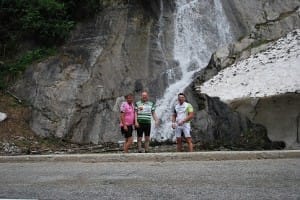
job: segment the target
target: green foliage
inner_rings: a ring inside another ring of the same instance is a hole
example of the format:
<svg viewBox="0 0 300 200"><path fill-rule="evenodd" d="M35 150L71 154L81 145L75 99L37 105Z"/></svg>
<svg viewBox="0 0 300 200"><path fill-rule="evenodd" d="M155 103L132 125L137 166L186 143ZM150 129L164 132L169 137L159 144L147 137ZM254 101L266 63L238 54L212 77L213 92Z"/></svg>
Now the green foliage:
<svg viewBox="0 0 300 200"><path fill-rule="evenodd" d="M61 0L65 5L67 11L70 15L73 20L77 21L88 18L93 17L94 15L102 10L102 6L103 0L84 0L86 1L78 0Z"/></svg>
<svg viewBox="0 0 300 200"><path fill-rule="evenodd" d="M66 11L66 9L63 3L59 3L53 0L37 0L33 1L30 1L31 3L24 6L24 14L20 20L22 25L21 28L26 35L30 37L34 36L37 40L45 45L50 45L54 43L58 43L66 39L70 31L73 27L75 23L74 21L68 19L69 17Z"/></svg>
<svg viewBox="0 0 300 200"><path fill-rule="evenodd" d="M101 0L88 0L84 1L78 0L0 0L0 84L0 88L4 88L11 80L16 78L19 74L23 72L27 65L31 64L33 62L51 54L52 49L60 45L68 38L70 31L74 28L76 21L91 17L101 10ZM22 57L14 61L12 61L18 54L25 54ZM20 52L28 51L26 54Z"/></svg>
<svg viewBox="0 0 300 200"><path fill-rule="evenodd" d="M78 0L0 0L0 58L13 57L11 53L17 50L19 43L25 40L32 41L36 46L50 47L59 45L66 40L70 32L77 21L85 18L95 16L93 15L101 10L101 0L88 0L84 1Z"/></svg>
<svg viewBox="0 0 300 200"><path fill-rule="evenodd" d="M70 31L74 26L75 22L71 20L64 3L61 3L54 0L2 0L0 9L2 14L0 15L1 25L5 28L0 32L3 33L6 39L11 39L16 38L25 40L26 38L34 40L38 43L48 46L64 41L67 37Z"/></svg>
<svg viewBox="0 0 300 200"><path fill-rule="evenodd" d="M34 62L39 61L49 56L54 55L56 51L53 47L48 49L42 48L43 49L38 49L31 51L29 51L19 58L12 62L5 64L0 65L1 70L0 73L0 89L2 89L6 88L8 83L14 80L22 73L23 73L27 66L33 63Z"/></svg>

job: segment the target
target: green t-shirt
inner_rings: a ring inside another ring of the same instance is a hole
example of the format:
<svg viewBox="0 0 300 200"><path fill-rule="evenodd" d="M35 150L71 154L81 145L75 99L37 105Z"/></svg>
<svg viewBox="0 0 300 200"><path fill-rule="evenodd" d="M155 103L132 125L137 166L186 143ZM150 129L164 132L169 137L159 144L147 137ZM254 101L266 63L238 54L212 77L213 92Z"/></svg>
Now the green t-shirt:
<svg viewBox="0 0 300 200"><path fill-rule="evenodd" d="M151 122L152 113L154 112L156 107L154 103L150 101L142 102L144 101L139 101L135 103L135 109L137 113L137 119L138 123L150 124Z"/></svg>
<svg viewBox="0 0 300 200"><path fill-rule="evenodd" d="M179 103L175 105L174 110L174 114L176 114L176 121L179 122L183 120L187 117L189 113L193 112L193 108L191 104L186 102L184 102L184 103L180 105ZM189 121L185 123L190 123L190 121Z"/></svg>

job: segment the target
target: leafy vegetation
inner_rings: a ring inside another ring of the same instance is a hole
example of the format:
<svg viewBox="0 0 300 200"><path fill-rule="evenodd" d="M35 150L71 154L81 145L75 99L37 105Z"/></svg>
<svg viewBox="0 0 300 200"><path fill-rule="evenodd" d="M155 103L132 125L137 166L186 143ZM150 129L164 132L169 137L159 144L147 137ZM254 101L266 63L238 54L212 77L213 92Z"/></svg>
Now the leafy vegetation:
<svg viewBox="0 0 300 200"><path fill-rule="evenodd" d="M77 21L90 17L92 17L101 10L101 0L88 0L84 1L76 0L0 0L0 77L0 89L4 89L9 81L15 79L16 76L25 70L26 66L37 60L41 59L53 54L55 48L63 43L68 37L70 32L74 27Z"/></svg>
<svg viewBox="0 0 300 200"><path fill-rule="evenodd" d="M21 74L26 68L26 66L31 64L36 61L38 61L47 57L51 55L54 55L56 51L54 48L41 48L30 51L27 51L24 55L10 63L9 62L6 64L2 66L0 64L1 69L0 74L0 89L5 89L9 83L17 78L19 74Z"/></svg>

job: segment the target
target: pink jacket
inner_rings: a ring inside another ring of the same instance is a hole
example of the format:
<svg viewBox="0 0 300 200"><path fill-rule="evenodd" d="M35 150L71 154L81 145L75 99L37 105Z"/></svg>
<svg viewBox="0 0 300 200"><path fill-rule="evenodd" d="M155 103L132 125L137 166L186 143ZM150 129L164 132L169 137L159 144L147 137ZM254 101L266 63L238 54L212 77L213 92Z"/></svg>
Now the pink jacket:
<svg viewBox="0 0 300 200"><path fill-rule="evenodd" d="M123 113L124 113L125 117L125 124L128 125L132 125L134 124L135 116L134 105L132 104L128 104L127 102L123 102L120 107L120 112ZM122 122L120 122L120 126L123 126Z"/></svg>

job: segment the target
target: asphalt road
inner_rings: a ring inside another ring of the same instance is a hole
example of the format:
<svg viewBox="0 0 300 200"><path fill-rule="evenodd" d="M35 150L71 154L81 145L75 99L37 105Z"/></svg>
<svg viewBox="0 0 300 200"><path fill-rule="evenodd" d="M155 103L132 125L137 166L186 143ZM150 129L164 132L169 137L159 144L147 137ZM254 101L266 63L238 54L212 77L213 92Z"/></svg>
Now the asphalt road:
<svg viewBox="0 0 300 200"><path fill-rule="evenodd" d="M14 163L0 163L0 198L15 199L135 199L238 199L293 199L300 200L300 159L277 159L255 160L198 161L136 162L40 162L30 163L26 162Z"/></svg>

